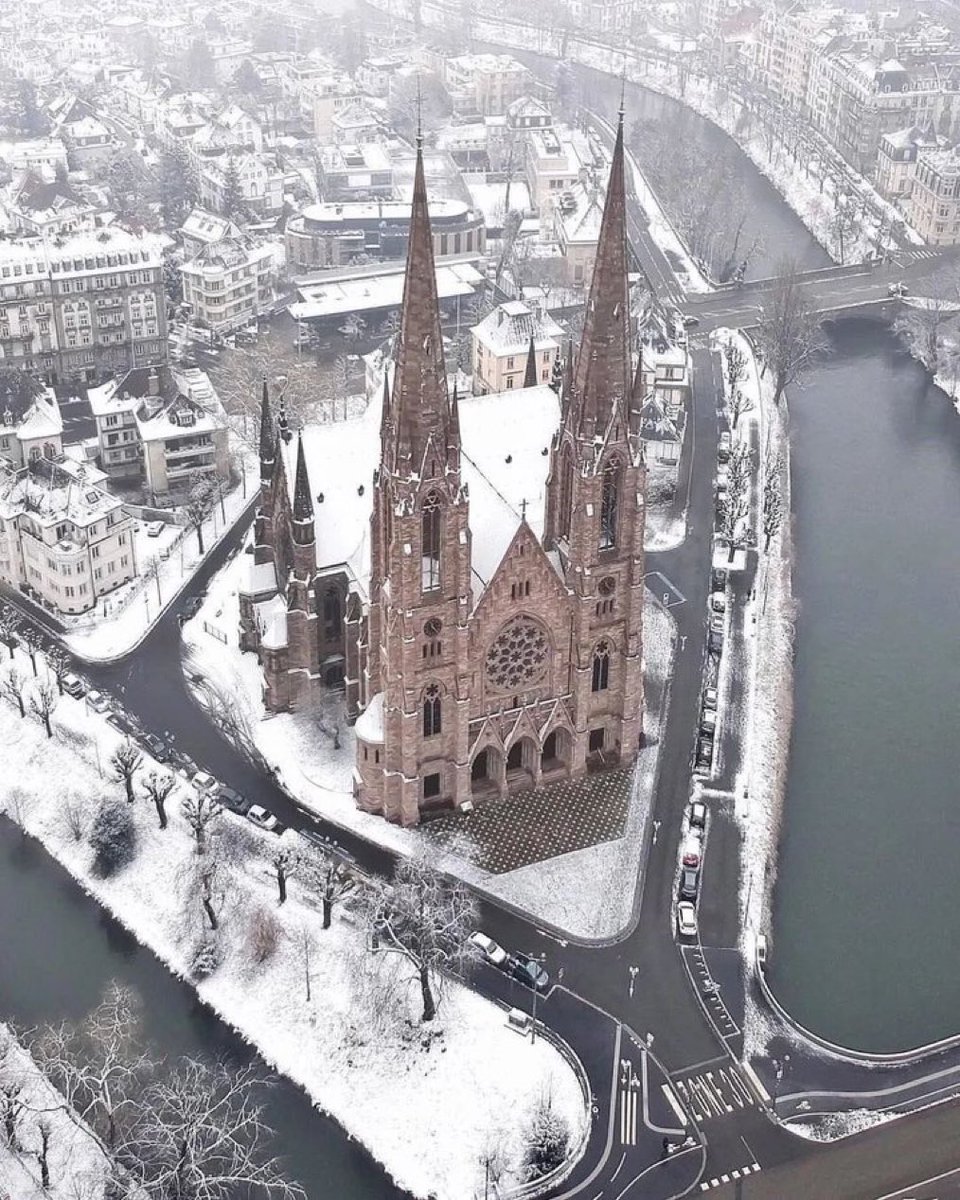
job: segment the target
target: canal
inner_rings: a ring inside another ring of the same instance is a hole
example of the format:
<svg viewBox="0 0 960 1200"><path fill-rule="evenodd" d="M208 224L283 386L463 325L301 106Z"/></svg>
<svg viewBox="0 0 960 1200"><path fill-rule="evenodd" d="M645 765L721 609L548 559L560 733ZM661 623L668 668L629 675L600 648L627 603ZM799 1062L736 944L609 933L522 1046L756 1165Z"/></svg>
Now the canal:
<svg viewBox="0 0 960 1200"><path fill-rule="evenodd" d="M865 320L829 325L829 348L804 386L790 393L797 620L794 728L774 916L770 979L782 1003L806 1027L838 1044L874 1052L912 1048L960 1031L960 925L953 919L955 856L960 850L960 823L956 816L960 756L960 416L885 326ZM627 114L673 122L678 135L733 157L749 195L750 233L761 233L764 247L750 274L769 275L785 251L810 267L826 264L826 256L772 186L724 133L670 99L628 87ZM609 110L617 105L617 84L591 72L592 85L603 89Z"/></svg>
<svg viewBox="0 0 960 1200"><path fill-rule="evenodd" d="M160 1054L171 1060L184 1055L224 1058L240 1066L254 1059L249 1047L198 1001L193 989L173 977L164 966L79 888L69 875L35 842L23 836L10 821L0 815L0 963L0 1018L24 1025L79 1018L96 1005L108 983L114 979L135 989L143 1001L144 1036ZM267 1120L277 1132L272 1148L284 1161L288 1173L303 1184L310 1200L399 1200L404 1195L356 1142L351 1141L335 1122L316 1113L303 1091L280 1079L263 1094Z"/></svg>

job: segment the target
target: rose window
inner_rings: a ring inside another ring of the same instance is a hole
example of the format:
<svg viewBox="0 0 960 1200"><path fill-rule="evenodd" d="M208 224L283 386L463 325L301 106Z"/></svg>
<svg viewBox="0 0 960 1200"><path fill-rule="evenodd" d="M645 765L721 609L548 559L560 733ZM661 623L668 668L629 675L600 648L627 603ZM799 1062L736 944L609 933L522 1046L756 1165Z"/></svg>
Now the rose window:
<svg viewBox="0 0 960 1200"><path fill-rule="evenodd" d="M487 653L486 670L489 678L498 687L507 689L535 682L544 674L548 650L547 638L542 628L534 621L525 617L518 617L507 624L497 636Z"/></svg>

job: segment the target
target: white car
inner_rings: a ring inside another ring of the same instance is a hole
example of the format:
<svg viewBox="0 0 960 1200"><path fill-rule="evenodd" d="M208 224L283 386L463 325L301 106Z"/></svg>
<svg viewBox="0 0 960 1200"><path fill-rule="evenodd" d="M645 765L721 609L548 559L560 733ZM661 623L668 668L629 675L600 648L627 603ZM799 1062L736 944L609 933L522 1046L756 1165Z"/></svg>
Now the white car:
<svg viewBox="0 0 960 1200"><path fill-rule="evenodd" d="M248 810L246 815L249 820L260 828L269 831L275 830L279 824L279 822L275 815L271 813L260 805L252 805Z"/></svg>
<svg viewBox="0 0 960 1200"><path fill-rule="evenodd" d="M486 961L497 967L502 967L506 965L509 957L504 949L489 937L478 930L472 934L468 940L471 944L479 949Z"/></svg>
<svg viewBox="0 0 960 1200"><path fill-rule="evenodd" d="M192 783L194 787L201 791L210 791L216 789L218 785L218 781L213 776L206 772L200 771L193 776Z"/></svg>
<svg viewBox="0 0 960 1200"><path fill-rule="evenodd" d="M158 537L163 533L165 526L165 522L157 520L146 524L145 529L148 537L154 538Z"/></svg>
<svg viewBox="0 0 960 1200"><path fill-rule="evenodd" d="M698 933L698 927L696 909L694 904L688 901L680 901L677 906L677 927L679 935L683 938L696 938Z"/></svg>
<svg viewBox="0 0 960 1200"><path fill-rule="evenodd" d="M86 702L90 709L98 713L102 713L108 711L110 704L108 698L98 691L92 690L86 694Z"/></svg>

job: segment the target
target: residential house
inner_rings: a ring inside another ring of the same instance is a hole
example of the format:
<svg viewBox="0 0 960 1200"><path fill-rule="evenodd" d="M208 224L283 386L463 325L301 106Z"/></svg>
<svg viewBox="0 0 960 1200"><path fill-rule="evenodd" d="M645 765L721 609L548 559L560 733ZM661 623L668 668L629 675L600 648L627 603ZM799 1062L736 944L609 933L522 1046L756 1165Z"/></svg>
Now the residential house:
<svg viewBox="0 0 960 1200"><path fill-rule="evenodd" d="M960 146L947 149L923 149L919 153L912 189L904 207L908 220L924 240L932 245L952 245L960 243Z"/></svg>
<svg viewBox="0 0 960 1200"><path fill-rule="evenodd" d="M551 383L555 367L560 358L563 330L547 311L516 300L501 304L471 329L473 386L473 394L500 393L511 389Z"/></svg>
<svg viewBox="0 0 960 1200"><path fill-rule="evenodd" d="M577 184L559 197L553 211L553 231L564 261L566 282L577 287L583 286L592 276L599 236L603 197L595 183Z"/></svg>
<svg viewBox="0 0 960 1200"><path fill-rule="evenodd" d="M57 399L53 389L40 384L32 377L24 375L14 377L0 385L0 461L17 469L40 457L52 460L59 459L63 451L62 443L63 423Z"/></svg>
<svg viewBox="0 0 960 1200"><path fill-rule="evenodd" d="M95 227L97 210L67 183L58 179L48 182L31 169L18 174L11 184L3 203L12 231L20 235L45 238L62 236Z"/></svg>
<svg viewBox="0 0 960 1200"><path fill-rule="evenodd" d="M228 238L239 238L244 235L238 225L227 217L212 213L198 207L193 209L179 231L186 259L192 259L205 247Z"/></svg>
<svg viewBox="0 0 960 1200"><path fill-rule="evenodd" d="M445 82L451 94L455 112L463 118L504 115L513 102L530 91L531 74L520 62L508 55L485 53L463 55L447 59L444 65Z"/></svg>
<svg viewBox="0 0 960 1200"><path fill-rule="evenodd" d="M939 141L931 132L919 129L916 125L885 134L881 137L878 154L876 180L877 189L888 199L902 202L909 198L917 168L918 156L921 150L936 148Z"/></svg>
<svg viewBox="0 0 960 1200"><path fill-rule="evenodd" d="M252 212L263 218L276 217L282 212L284 200L284 174L264 156L247 153L237 155L227 155L199 160L200 201L203 207L219 213L225 213L230 164L234 164L244 205Z"/></svg>

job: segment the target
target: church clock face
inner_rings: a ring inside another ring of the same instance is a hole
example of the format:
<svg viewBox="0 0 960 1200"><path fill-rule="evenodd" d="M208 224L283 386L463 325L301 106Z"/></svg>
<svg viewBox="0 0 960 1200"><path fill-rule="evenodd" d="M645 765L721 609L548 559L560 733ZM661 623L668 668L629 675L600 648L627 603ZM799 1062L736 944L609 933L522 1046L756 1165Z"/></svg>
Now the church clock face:
<svg viewBox="0 0 960 1200"><path fill-rule="evenodd" d="M504 626L491 644L486 657L486 672L490 682L502 691L535 683L545 674L548 654L547 638L541 626L529 618L520 616L513 619Z"/></svg>

